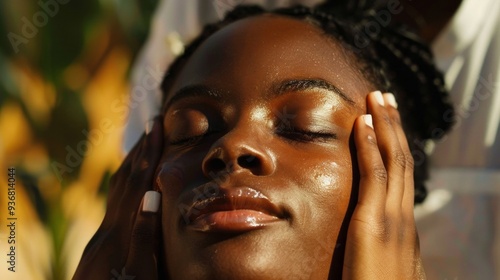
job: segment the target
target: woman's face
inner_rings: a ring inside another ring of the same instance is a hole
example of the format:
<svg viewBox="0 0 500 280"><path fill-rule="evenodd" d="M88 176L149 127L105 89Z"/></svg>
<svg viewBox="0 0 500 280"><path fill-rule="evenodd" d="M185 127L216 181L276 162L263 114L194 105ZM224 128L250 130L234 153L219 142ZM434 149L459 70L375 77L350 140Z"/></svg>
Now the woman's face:
<svg viewBox="0 0 500 280"><path fill-rule="evenodd" d="M162 194L162 231L169 274L175 279L284 279L307 278L319 279L327 277L334 249L342 246L341 227L345 217L353 187L357 187L352 143L350 139L355 118L365 112L365 95L374 88L364 78L359 66L349 53L345 52L339 44L328 38L317 28L308 23L280 16L263 15L238 21L225 27L206 40L189 59L177 77L168 95L164 119L165 145L156 180Z"/></svg>

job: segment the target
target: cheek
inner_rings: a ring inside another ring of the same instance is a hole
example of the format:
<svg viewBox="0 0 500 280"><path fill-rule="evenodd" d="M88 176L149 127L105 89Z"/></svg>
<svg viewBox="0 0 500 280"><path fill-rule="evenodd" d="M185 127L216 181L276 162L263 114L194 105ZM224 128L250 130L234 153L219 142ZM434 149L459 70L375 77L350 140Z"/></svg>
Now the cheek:
<svg viewBox="0 0 500 280"><path fill-rule="evenodd" d="M178 199L183 192L191 185L201 182L203 176L200 169L201 163L204 153L201 151L196 151L188 153L172 153L167 150L163 156L159 165L155 184L162 195L162 209L164 221L167 220L169 224L174 225L179 213L182 215L186 209L182 207L177 206Z"/></svg>
<svg viewBox="0 0 500 280"><path fill-rule="evenodd" d="M349 203L352 187L353 178L352 169L352 164L350 160L350 156L340 157L337 155L334 159L324 160L321 164L316 164L308 174L304 174L305 179L308 181L307 188L304 189L306 197L308 198L307 208L309 209L310 217L310 221L315 221L324 231L329 236L338 233L341 225L345 217Z"/></svg>
<svg viewBox="0 0 500 280"><path fill-rule="evenodd" d="M169 241L172 236L171 233L176 226L179 212L183 218L183 208L179 208L175 207L177 198L179 197L183 189L186 184L186 180L189 176L182 170L184 170L177 162L167 160L160 165L158 174L156 178L156 183L162 195L162 202L161 202L163 237L166 241L165 246L170 243Z"/></svg>
<svg viewBox="0 0 500 280"><path fill-rule="evenodd" d="M300 171L295 169L287 174L301 174L295 179L299 180L298 191L294 197L299 197L297 203L291 202L294 210L293 215L295 231L300 234L299 238L303 244L304 254L304 261L311 260L315 262L329 261L337 245L344 242L342 238L342 225L345 218L349 203L349 199L352 187L352 164L350 161L350 156L339 153L334 154L329 152L308 161L304 161L301 165Z"/></svg>
<svg viewBox="0 0 500 280"><path fill-rule="evenodd" d="M323 219L331 220L329 224L339 224L344 217L347 208L352 187L352 170L350 161L340 160L321 164L315 171L313 179L315 183L316 189L312 190L313 195L316 202L316 207L319 207L321 211L318 213L325 213Z"/></svg>
<svg viewBox="0 0 500 280"><path fill-rule="evenodd" d="M156 179L156 184L163 196L168 197L170 202L174 202L179 196L183 189L195 182L202 176L201 171L201 163L207 152L207 148L203 147L188 149L178 149L165 144L163 155L158 168Z"/></svg>
<svg viewBox="0 0 500 280"><path fill-rule="evenodd" d="M311 177L312 178L317 189L315 192L322 193L326 193L337 194L343 191L345 182L350 176L346 173L350 168L350 166L346 166L346 163L342 161L331 161L329 162L322 163L315 168Z"/></svg>
<svg viewBox="0 0 500 280"><path fill-rule="evenodd" d="M182 188L185 184L185 179L186 177L180 165L175 162L171 161L166 161L161 164L156 180L157 185L159 189L163 196L169 200L174 200L179 194Z"/></svg>

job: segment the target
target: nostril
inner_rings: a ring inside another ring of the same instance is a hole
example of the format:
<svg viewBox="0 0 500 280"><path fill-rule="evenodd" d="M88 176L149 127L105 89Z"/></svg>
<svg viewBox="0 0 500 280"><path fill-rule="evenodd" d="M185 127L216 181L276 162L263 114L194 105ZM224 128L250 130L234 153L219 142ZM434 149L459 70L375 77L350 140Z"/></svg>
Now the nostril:
<svg viewBox="0 0 500 280"><path fill-rule="evenodd" d="M216 158L212 158L206 163L207 165L207 169L217 173L225 169L226 167L226 165L222 159Z"/></svg>
<svg viewBox="0 0 500 280"><path fill-rule="evenodd" d="M238 159L238 165L240 165L242 167L251 169L259 166L260 165L260 161L257 157L250 155L243 155L245 156L240 156Z"/></svg>

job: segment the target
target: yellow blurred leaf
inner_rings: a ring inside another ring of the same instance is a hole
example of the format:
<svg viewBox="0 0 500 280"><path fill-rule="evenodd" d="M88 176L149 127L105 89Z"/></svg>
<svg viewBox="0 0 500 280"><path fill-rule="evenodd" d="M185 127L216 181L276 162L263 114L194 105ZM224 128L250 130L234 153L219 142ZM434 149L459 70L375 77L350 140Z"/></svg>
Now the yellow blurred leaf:
<svg viewBox="0 0 500 280"><path fill-rule="evenodd" d="M7 102L0 110L0 135L1 139L0 152L0 162L12 162L29 144L32 138L30 127L23 113L20 105L14 102Z"/></svg>

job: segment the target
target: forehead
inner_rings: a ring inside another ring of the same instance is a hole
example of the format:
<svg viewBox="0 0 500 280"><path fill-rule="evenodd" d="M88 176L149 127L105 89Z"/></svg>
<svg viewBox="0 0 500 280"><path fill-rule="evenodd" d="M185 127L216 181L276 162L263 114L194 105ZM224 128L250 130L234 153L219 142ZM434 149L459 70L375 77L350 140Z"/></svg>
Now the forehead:
<svg viewBox="0 0 500 280"><path fill-rule="evenodd" d="M188 59L171 91L187 86L198 84L217 87L228 91L251 90L255 92L264 91L278 81L290 79L311 78L317 78L325 80L335 85L357 102L364 102L364 97L371 87L368 81L364 78L359 64L354 58L340 43L324 34L319 28L308 22L277 15L261 15L234 22L218 31L208 38Z"/></svg>

